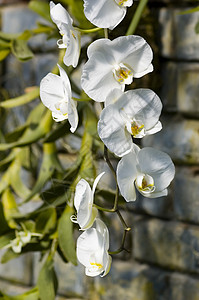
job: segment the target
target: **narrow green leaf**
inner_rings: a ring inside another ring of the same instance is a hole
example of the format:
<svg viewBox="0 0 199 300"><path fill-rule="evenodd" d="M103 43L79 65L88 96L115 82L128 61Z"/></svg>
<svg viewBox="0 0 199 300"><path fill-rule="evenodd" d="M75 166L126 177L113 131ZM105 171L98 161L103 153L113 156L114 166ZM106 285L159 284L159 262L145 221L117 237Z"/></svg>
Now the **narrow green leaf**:
<svg viewBox="0 0 199 300"><path fill-rule="evenodd" d="M10 229L5 218L3 210L3 206L1 202L0 203L0 236L1 236L6 232L10 230Z"/></svg>
<svg viewBox="0 0 199 300"><path fill-rule="evenodd" d="M199 22L197 22L195 26L195 30L196 34L199 34Z"/></svg>
<svg viewBox="0 0 199 300"><path fill-rule="evenodd" d="M19 33L8 33L0 31L0 38L6 40L4 41L9 41L13 39L17 39L20 35Z"/></svg>
<svg viewBox="0 0 199 300"><path fill-rule="evenodd" d="M11 295L4 294L4 298L3 296L2 300L39 300L39 295L38 288L36 287L23 294L18 295L14 296L9 296ZM1 300L1 297L0 299Z"/></svg>
<svg viewBox="0 0 199 300"><path fill-rule="evenodd" d="M3 39L0 37L0 49L9 49L11 45L10 41L7 41Z"/></svg>
<svg viewBox="0 0 199 300"><path fill-rule="evenodd" d="M15 192L20 198L24 199L29 195L30 191L27 187L23 182L21 179L20 174L21 167L21 163L20 163L19 159L15 159L15 160L11 165L9 169L10 183L11 186Z"/></svg>
<svg viewBox="0 0 199 300"><path fill-rule="evenodd" d="M54 269L54 264L53 260L51 256L48 256L41 269L38 277L37 284L39 291L39 295L41 300L55 300L57 284L56 279L56 275Z"/></svg>
<svg viewBox="0 0 199 300"><path fill-rule="evenodd" d="M44 139L44 142L50 143L48 142L53 142L64 136L66 136L66 134L70 132L70 128L69 123L67 120L66 122L64 122L56 124L57 125L55 129L51 130Z"/></svg>
<svg viewBox="0 0 199 300"><path fill-rule="evenodd" d="M179 15L189 14L199 11L199 6L197 6L197 7L189 9L185 11L180 12Z"/></svg>
<svg viewBox="0 0 199 300"><path fill-rule="evenodd" d="M4 50L0 50L0 61L4 60L8 55L10 53L10 49L2 49Z"/></svg>
<svg viewBox="0 0 199 300"><path fill-rule="evenodd" d="M14 151L12 151L6 158L1 160L0 163L0 171L4 170L4 168L6 168L8 164L12 162L15 156Z"/></svg>
<svg viewBox="0 0 199 300"><path fill-rule="evenodd" d="M45 19L52 23L52 21L50 15L50 8L48 3L41 1L37 0L33 0L29 2L29 8L41 16Z"/></svg>
<svg viewBox="0 0 199 300"><path fill-rule="evenodd" d="M7 108L11 108L19 106L26 104L39 97L39 93L40 91L39 87L32 88L30 92L18 97L11 99L9 99L0 103L0 107Z"/></svg>
<svg viewBox="0 0 199 300"><path fill-rule="evenodd" d="M50 207L45 211L40 213L36 221L36 232L41 233L44 235L49 233L51 231L56 227L56 221L57 219L56 210L54 207Z"/></svg>
<svg viewBox="0 0 199 300"><path fill-rule="evenodd" d="M69 206L67 206L59 221L58 226L58 239L60 248L66 259L71 262L75 265L77 265L77 260L76 256L75 245L73 237L73 225L70 219L71 216L74 212L73 208L72 208Z"/></svg>
<svg viewBox="0 0 199 300"><path fill-rule="evenodd" d="M51 113L49 110L45 112L44 116L43 116L39 118L40 114L39 114L35 116L35 120L32 124L31 122L30 125L18 141L11 143L6 143L8 144L2 143L0 145L0 151L4 151L11 148L25 146L33 143L37 141L43 137L50 129L53 121L52 118ZM38 123L39 121L39 125Z"/></svg>
<svg viewBox="0 0 199 300"><path fill-rule="evenodd" d="M1 249L9 244L11 240L15 238L15 232L13 231L11 231L5 234L0 237L0 249Z"/></svg>
<svg viewBox="0 0 199 300"><path fill-rule="evenodd" d="M7 262L20 256L20 254L18 253L13 252L11 248L8 248L6 252L5 252L1 258L1 262L2 264L7 263Z"/></svg>
<svg viewBox="0 0 199 300"><path fill-rule="evenodd" d="M52 175L54 172L56 168L60 171L62 171L62 168L58 160L56 152L56 148L55 148L54 144L50 143L46 143L45 145L44 143L44 151L43 158L39 174L38 178L31 192L26 198L24 202L26 202L30 200L36 193L40 193L46 182L50 179L51 179Z"/></svg>
<svg viewBox="0 0 199 300"><path fill-rule="evenodd" d="M5 139L7 143L10 143L15 141L19 139L24 132L26 128L27 130L27 124L23 124L25 125L22 125L16 128L11 132L5 135ZM0 105L1 107L1 103Z"/></svg>
<svg viewBox="0 0 199 300"><path fill-rule="evenodd" d="M15 39L11 41L13 42L12 43L11 48L12 52L16 57L18 59L21 61L26 61L33 58L34 54L33 53L28 46L26 40L19 39Z"/></svg>
<svg viewBox="0 0 199 300"><path fill-rule="evenodd" d="M13 221L13 216L17 214L15 213L18 213L18 208L16 203L15 198L10 189L6 189L3 193L2 197L2 201L4 213L5 217L8 222L9 226L12 228L16 228L16 224L14 220Z"/></svg>

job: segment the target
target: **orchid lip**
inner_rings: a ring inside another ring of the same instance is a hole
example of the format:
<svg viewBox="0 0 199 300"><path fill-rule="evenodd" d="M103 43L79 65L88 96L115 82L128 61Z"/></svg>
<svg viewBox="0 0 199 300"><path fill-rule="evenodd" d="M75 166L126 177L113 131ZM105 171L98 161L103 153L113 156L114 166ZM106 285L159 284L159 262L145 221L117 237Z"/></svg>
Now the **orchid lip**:
<svg viewBox="0 0 199 300"><path fill-rule="evenodd" d="M124 4L129 0L115 0L116 4L117 4L122 7L127 5Z"/></svg>
<svg viewBox="0 0 199 300"><path fill-rule="evenodd" d="M156 188L154 184L154 180L153 180L152 176L151 176L147 174L141 174L139 175L138 175L135 182L136 186L141 193L145 194L149 194L155 191Z"/></svg>
<svg viewBox="0 0 199 300"><path fill-rule="evenodd" d="M113 75L117 82L119 82L121 84L131 84L133 80L133 73L131 69L124 64L122 63L114 65L114 67L112 71L113 73Z"/></svg>

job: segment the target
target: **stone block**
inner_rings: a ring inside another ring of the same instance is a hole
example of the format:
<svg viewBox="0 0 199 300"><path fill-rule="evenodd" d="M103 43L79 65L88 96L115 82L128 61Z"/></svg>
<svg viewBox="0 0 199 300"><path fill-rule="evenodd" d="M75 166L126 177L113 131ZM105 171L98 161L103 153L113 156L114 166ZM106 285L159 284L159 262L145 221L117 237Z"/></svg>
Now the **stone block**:
<svg viewBox="0 0 199 300"><path fill-rule="evenodd" d="M161 118L163 126L162 130L156 134L149 136L143 137L142 142L143 146L147 147L147 146L156 148L160 150L169 154L175 163L192 164L199 164L199 120L187 120L177 116L165 116Z"/></svg>
<svg viewBox="0 0 199 300"><path fill-rule="evenodd" d="M5 264L0 264L0 278L1 278L12 281L13 282L20 283L24 285L28 285L31 284L32 278L32 268L31 270L32 262L32 258L31 254L24 254L19 257L15 259L11 260ZM5 251L1 249L0 253L0 257L2 256Z"/></svg>
<svg viewBox="0 0 199 300"><path fill-rule="evenodd" d="M195 27L198 21L199 17L199 11L194 13L186 14L181 14L191 7L177 9L172 7L173 8L161 8L158 13L159 30L158 35L158 39L160 42L160 52L163 57L172 59L187 60L187 61L199 59L199 54L198 50L199 46L199 35L195 31Z"/></svg>
<svg viewBox="0 0 199 300"><path fill-rule="evenodd" d="M137 197L136 201L132 202L126 203L127 208L132 211L136 213L142 213L147 214L152 216L156 216L166 218L171 218L174 216L173 203L173 184L171 184L168 189L168 195L163 197L153 198L148 198L143 196L139 193L137 191Z"/></svg>
<svg viewBox="0 0 199 300"><path fill-rule="evenodd" d="M50 72L52 68L56 65L57 61L57 54L49 54L42 55L37 55L30 61L23 63L17 61L15 57L11 56L6 60L6 72L2 79L2 83L5 88L8 92L10 97L17 97L24 94L25 89L32 86L39 85L42 78ZM27 104L14 108L8 112L9 114L4 125L5 129L5 132L11 131L16 128L16 127L25 123L26 119L30 112L41 100L37 99Z"/></svg>
<svg viewBox="0 0 199 300"><path fill-rule="evenodd" d="M14 56L10 55L6 62L6 72L4 75L3 81L2 83L11 95L12 97L16 97L24 93L25 88L32 86L39 85L42 78L50 72L53 67L57 64L58 58L58 54L49 53L47 54L37 54L33 59L28 61L24 63L19 62Z"/></svg>
<svg viewBox="0 0 199 300"><path fill-rule="evenodd" d="M174 187L173 191L174 197L174 207L175 213L178 219L191 222L199 223L199 203L198 199L199 193L199 168L197 167L188 167L190 168L182 167L178 167L180 168L176 168L176 173L174 181Z"/></svg>
<svg viewBox="0 0 199 300"><path fill-rule="evenodd" d="M3 32L10 33L21 33L25 30L28 29L32 29L37 27L36 22L41 22L39 23L47 24L46 20L43 19L38 15L29 9L25 3L21 4L3 7L0 12L1 14L1 29ZM57 46L56 42L57 40L53 38L54 39L47 40L45 34L41 34L35 36L28 41L29 45L33 51L39 51L44 52L48 51L57 50Z"/></svg>
<svg viewBox="0 0 199 300"><path fill-rule="evenodd" d="M31 287L26 287L22 285L14 285L13 283L6 281L4 281L0 280L0 292L2 292L10 296L19 295L24 293L31 289Z"/></svg>
<svg viewBox="0 0 199 300"><path fill-rule="evenodd" d="M135 222L133 234L133 254L134 258L146 263L150 263L155 264L168 269L199 273L199 234L198 227L193 225L185 225L185 224L172 221L165 221L157 219L145 219L144 218Z"/></svg>
<svg viewBox="0 0 199 300"><path fill-rule="evenodd" d="M162 269L153 267L143 264L139 264L132 261L128 262L114 261L110 272L105 278L95 278L95 290L89 299L108 300L184 300L199 300L199 281L197 277L191 276L184 274L180 274L176 272L169 272Z"/></svg>
<svg viewBox="0 0 199 300"><path fill-rule="evenodd" d="M199 92L199 88L198 84L199 80L199 63L184 63L170 62L162 65L162 89L160 93L161 100L163 101L164 109L168 111L174 112L178 112L195 117L199 117L199 98L198 96Z"/></svg>

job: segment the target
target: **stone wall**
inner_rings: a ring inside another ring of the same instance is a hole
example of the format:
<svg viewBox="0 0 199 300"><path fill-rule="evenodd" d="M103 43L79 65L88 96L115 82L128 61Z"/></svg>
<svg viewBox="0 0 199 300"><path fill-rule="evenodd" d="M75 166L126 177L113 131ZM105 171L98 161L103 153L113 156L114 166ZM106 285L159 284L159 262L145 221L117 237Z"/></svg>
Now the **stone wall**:
<svg viewBox="0 0 199 300"><path fill-rule="evenodd" d="M155 135L144 138L143 145L155 147L168 153L172 158L176 166L176 176L170 188L168 197L154 199L140 198L136 202L127 205L128 210L123 211L128 224L132 227L132 233L127 242L127 248L131 249L131 253L124 253L114 257L110 274L104 278L89 278L84 275L84 270L81 266L75 267L70 264L64 264L58 256L56 260L56 270L59 281L59 299L118 300L199 300L199 37L194 30L196 24L199 20L199 12L192 14L180 14L193 5L195 1L150 0L149 10L157 22L156 38L158 42L160 70L153 71L160 73L157 84L161 81L159 93L164 105L164 110L162 116L163 130ZM12 57L7 58L4 68L5 72L1 78L1 82L12 96L22 93L25 87L38 84L41 79L53 66L57 60L57 53L54 41L46 43L41 38L34 39L31 46L36 53L34 60L21 65ZM27 254L4 265L0 264L0 289L9 294L21 294L35 284L39 268L39 256ZM1 17L2 30L6 32L14 32L33 27L38 17L27 9L26 1L9 1L13 5L5 5L6 1L0 1ZM113 250L119 246L121 227L116 217L113 217L111 224L111 243ZM26 112L17 110L19 121L24 122L19 118Z"/></svg>

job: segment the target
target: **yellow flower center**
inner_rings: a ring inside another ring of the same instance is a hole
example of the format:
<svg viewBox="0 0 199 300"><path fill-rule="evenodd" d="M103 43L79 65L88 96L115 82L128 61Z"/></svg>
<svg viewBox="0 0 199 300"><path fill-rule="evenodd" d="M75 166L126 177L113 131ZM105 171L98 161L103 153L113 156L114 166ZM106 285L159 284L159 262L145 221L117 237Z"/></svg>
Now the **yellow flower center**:
<svg viewBox="0 0 199 300"><path fill-rule="evenodd" d="M98 267L96 268L100 269L104 267L99 263L90 262L91 266Z"/></svg>
<svg viewBox="0 0 199 300"><path fill-rule="evenodd" d="M127 2L127 0L115 0L118 5L120 6L124 6L125 2Z"/></svg>
<svg viewBox="0 0 199 300"><path fill-rule="evenodd" d="M112 71L115 78L120 84L130 84L133 80L133 73L131 69L122 63L118 64L120 65L115 65Z"/></svg>
<svg viewBox="0 0 199 300"><path fill-rule="evenodd" d="M154 192L155 188L154 181L152 177L150 175L146 174L145 175L143 174L144 175L139 175L136 180L136 185L138 189L142 192L146 194L149 193Z"/></svg>
<svg viewBox="0 0 199 300"><path fill-rule="evenodd" d="M136 135L137 135L141 132L144 127L144 124L140 125L137 123L135 122L137 121L132 121L131 124L131 131L133 136L136 137Z"/></svg>

